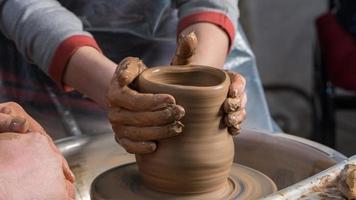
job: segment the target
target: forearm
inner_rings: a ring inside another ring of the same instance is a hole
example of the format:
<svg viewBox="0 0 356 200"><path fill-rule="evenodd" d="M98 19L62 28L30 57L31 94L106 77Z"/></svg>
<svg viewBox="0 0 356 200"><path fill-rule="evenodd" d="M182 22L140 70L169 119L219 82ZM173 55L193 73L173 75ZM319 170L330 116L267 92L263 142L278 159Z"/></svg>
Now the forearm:
<svg viewBox="0 0 356 200"><path fill-rule="evenodd" d="M191 57L191 63L193 64L204 65L222 68L229 50L229 38L225 31L219 27L213 24L207 23L197 23L185 28L182 32L183 34L187 34L194 31L197 37L198 41L198 45L196 49L196 53Z"/></svg>
<svg viewBox="0 0 356 200"><path fill-rule="evenodd" d="M178 34L183 33L195 32L198 40L198 46L195 54L192 59L193 63L208 65L216 67L222 67L230 48L234 41L239 13L237 5L238 5L238 0L197 0L193 1L181 0L175 0L178 11L179 21L177 30Z"/></svg>
<svg viewBox="0 0 356 200"><path fill-rule="evenodd" d="M63 84L63 75L70 58L80 47L89 46L99 49L94 39L89 33L84 31L82 23L78 17L65 8L56 0L0 0L0 26L1 30L7 37L15 42L18 49L28 60L36 64L60 86Z"/></svg>
<svg viewBox="0 0 356 200"><path fill-rule="evenodd" d="M66 68L63 79L64 83L74 88L80 92L88 96L95 101L101 106L105 108L106 106L106 97L108 90L109 85L114 73L116 68L116 64L107 58L102 54L95 49L90 47L80 47L74 54L71 58Z"/></svg>

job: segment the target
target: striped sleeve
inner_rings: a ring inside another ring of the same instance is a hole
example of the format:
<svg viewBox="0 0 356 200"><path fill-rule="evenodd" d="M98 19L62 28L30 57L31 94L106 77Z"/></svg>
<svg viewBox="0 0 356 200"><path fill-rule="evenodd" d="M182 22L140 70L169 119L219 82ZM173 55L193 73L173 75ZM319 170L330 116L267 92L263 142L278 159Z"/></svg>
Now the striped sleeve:
<svg viewBox="0 0 356 200"><path fill-rule="evenodd" d="M83 31L83 26L81 21L72 13L66 9L56 0L0 0L0 26L1 30L7 37L15 42L18 49L29 61L37 65L56 82L59 86L63 86L62 79L67 64L70 58L79 47L86 46L92 46L100 51L99 47L91 35L87 32Z"/></svg>
<svg viewBox="0 0 356 200"><path fill-rule="evenodd" d="M229 37L231 45L234 39L239 15L238 6L238 0L176 0L175 2L178 9L179 22L177 32L178 30L178 34L187 27L195 23L206 22L214 24L218 26L225 31Z"/></svg>

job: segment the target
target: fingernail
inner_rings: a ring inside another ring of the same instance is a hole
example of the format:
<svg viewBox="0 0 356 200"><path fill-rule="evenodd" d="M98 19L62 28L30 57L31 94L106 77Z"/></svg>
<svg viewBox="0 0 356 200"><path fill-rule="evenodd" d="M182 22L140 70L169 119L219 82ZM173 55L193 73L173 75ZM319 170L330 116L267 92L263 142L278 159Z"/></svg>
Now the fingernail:
<svg viewBox="0 0 356 200"><path fill-rule="evenodd" d="M12 131L17 132L25 131L22 129L24 129L24 125L26 121L25 119L21 118L16 118L12 119L12 120L10 124L10 125L9 129Z"/></svg>
<svg viewBox="0 0 356 200"><path fill-rule="evenodd" d="M232 92L231 96L235 98L236 97L237 97L239 92L238 91L237 89L234 89Z"/></svg>
<svg viewBox="0 0 356 200"><path fill-rule="evenodd" d="M153 110L162 110L168 108L167 110L169 110L169 108L173 106L173 104L161 103L162 104L157 104ZM172 112L168 113L171 114L171 113Z"/></svg>
<svg viewBox="0 0 356 200"><path fill-rule="evenodd" d="M154 110L161 110L166 108L175 104L174 99L172 99L172 97L166 95L156 94L154 96L154 105L155 105L153 109Z"/></svg>
<svg viewBox="0 0 356 200"><path fill-rule="evenodd" d="M172 111L175 119L178 120L180 119L185 115L185 111L182 107L178 106L173 106L173 110Z"/></svg>
<svg viewBox="0 0 356 200"><path fill-rule="evenodd" d="M175 104L175 102L174 98L170 97L172 96L165 96L167 95L163 96L162 101L163 102L169 105L170 104Z"/></svg>
<svg viewBox="0 0 356 200"><path fill-rule="evenodd" d="M140 154L147 154L152 153L156 150L157 146L155 142L147 142L144 141L140 142L141 147L143 147L140 151L136 151L136 150L131 153ZM140 152L142 153L137 153Z"/></svg>
<svg viewBox="0 0 356 200"><path fill-rule="evenodd" d="M156 149L156 144L153 144L149 145L149 152L154 152Z"/></svg>

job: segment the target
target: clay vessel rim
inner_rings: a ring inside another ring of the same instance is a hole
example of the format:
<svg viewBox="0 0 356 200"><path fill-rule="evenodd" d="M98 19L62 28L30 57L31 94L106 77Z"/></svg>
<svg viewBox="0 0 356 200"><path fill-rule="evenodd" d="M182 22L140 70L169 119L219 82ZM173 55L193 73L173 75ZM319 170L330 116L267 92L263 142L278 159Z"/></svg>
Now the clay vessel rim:
<svg viewBox="0 0 356 200"><path fill-rule="evenodd" d="M171 66L159 66L147 69L140 75L140 79L142 79L152 84L157 85L168 87L174 89L182 89L188 91L214 90L223 88L226 81L229 81L228 77L225 72L221 69L209 66L199 65L173 65ZM177 71L178 72L183 72L203 71L207 72L206 71L210 72L210 75L214 76L220 79L219 83L209 86L200 86L186 85L182 85L166 83L158 81L151 79L153 73L159 73L157 72L165 73L174 72L173 70Z"/></svg>

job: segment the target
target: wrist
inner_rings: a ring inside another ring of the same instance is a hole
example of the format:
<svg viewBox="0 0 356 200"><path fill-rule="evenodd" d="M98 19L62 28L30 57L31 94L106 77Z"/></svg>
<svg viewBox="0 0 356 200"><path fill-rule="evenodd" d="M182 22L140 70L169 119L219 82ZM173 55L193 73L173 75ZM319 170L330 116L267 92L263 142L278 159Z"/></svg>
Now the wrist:
<svg viewBox="0 0 356 200"><path fill-rule="evenodd" d="M80 92L88 96L95 101L102 107L106 107L105 102L105 98L112 78L116 68L116 64L112 61L99 52L94 48L87 46L85 46L80 48L74 53L69 62L66 70L64 74L64 83L69 85L73 87Z"/></svg>
<svg viewBox="0 0 356 200"><path fill-rule="evenodd" d="M229 51L229 38L227 34L222 29L215 25L210 23L206 23L202 22L204 23L199 23L193 24L185 28L182 32L183 34L187 34L191 32L195 32L196 36L197 36L198 44L195 51L195 54L190 58L191 64L211 66L214 67L222 68L226 59L227 55Z"/></svg>

